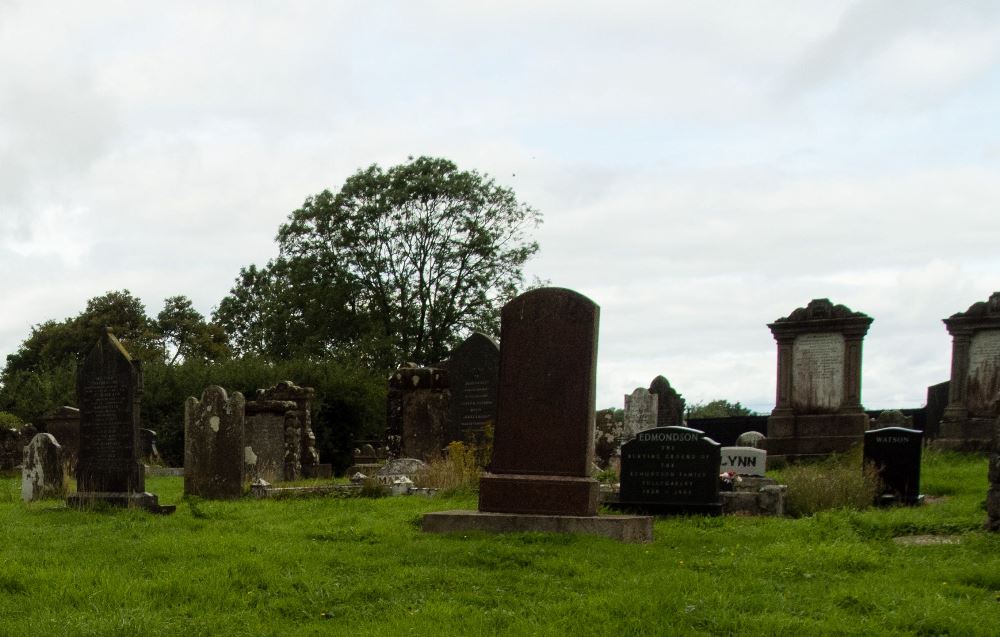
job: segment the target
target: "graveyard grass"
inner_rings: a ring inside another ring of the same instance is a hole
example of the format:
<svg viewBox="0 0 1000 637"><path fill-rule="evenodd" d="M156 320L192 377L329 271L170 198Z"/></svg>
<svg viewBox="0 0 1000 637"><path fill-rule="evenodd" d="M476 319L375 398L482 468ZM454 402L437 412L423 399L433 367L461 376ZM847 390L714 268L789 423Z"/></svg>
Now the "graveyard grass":
<svg viewBox="0 0 1000 637"><path fill-rule="evenodd" d="M444 536L422 534L417 526L424 511L476 507L475 496L269 500L213 501L181 500L181 478L149 478L146 485L165 503L179 503L175 515L163 517L137 511L69 511L58 500L21 504L18 479L0 481L0 518L5 540L0 548L0 635L602 635L995 635L1000 621L1000 535L983 532L986 458L927 453L921 488L933 502L919 508L827 512L795 519L737 517L659 519L653 545L626 545L596 537L529 534L494 536L475 534ZM899 544L894 536L930 536L927 543Z"/></svg>

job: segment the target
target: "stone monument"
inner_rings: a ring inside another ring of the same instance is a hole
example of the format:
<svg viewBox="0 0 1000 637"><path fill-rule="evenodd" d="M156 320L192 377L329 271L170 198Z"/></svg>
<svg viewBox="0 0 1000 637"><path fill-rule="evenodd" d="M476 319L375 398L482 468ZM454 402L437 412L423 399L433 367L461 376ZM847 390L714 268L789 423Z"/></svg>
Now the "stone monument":
<svg viewBox="0 0 1000 637"><path fill-rule="evenodd" d="M212 385L204 390L200 400L190 396L185 403L184 494L212 499L233 499L241 497L246 479L246 451L244 425L245 413L245 403L243 395L235 391L231 399L222 387Z"/></svg>
<svg viewBox="0 0 1000 637"><path fill-rule="evenodd" d="M309 478L319 478L332 477L332 468L330 464L321 464L315 445L316 441L312 427L311 402L315 396L315 388L298 386L290 381L282 381L269 388L257 390L256 401L294 402L296 407L297 424L286 420L285 434L286 446L285 479L294 480L300 477ZM292 435L292 429L297 429L297 437Z"/></svg>
<svg viewBox="0 0 1000 637"><path fill-rule="evenodd" d="M391 454L396 457L409 457L427 461L441 457L444 449L452 439L449 431L450 377L447 369L439 367L420 367L412 363L398 369L389 380L387 400L387 443Z"/></svg>
<svg viewBox="0 0 1000 637"><path fill-rule="evenodd" d="M937 439L933 442L936 448L966 451L989 450L993 447L993 423L1000 413L1000 292L993 292L988 301L974 303L965 313L956 313L943 321L953 340L948 404L943 413Z"/></svg>
<svg viewBox="0 0 1000 637"><path fill-rule="evenodd" d="M174 506L160 506L156 495L145 492L144 467L139 458L139 407L142 390L142 371L140 362L133 359L107 327L104 333L79 367L77 374L77 397L80 407L80 444L76 471L77 493L70 495L68 501L69 506L84 507L103 502L116 506L138 506L160 514L173 512Z"/></svg>
<svg viewBox="0 0 1000 637"><path fill-rule="evenodd" d="M491 467L480 479L479 512L452 511L425 515L423 525L424 531L441 532L478 529L496 531L553 531L595 533L627 541L651 541L652 532L651 518L634 516L597 516L598 482L590 477L594 455L595 379L599 307L589 299L568 289L540 288L519 295L502 308L499 401Z"/></svg>
<svg viewBox="0 0 1000 637"><path fill-rule="evenodd" d="M617 442L620 444L632 439L639 432L656 427L658 418L658 395L645 388L636 388L632 393L624 396L624 418L623 438Z"/></svg>
<svg viewBox="0 0 1000 637"><path fill-rule="evenodd" d="M61 497L65 496L63 455L61 446L51 434L39 432L23 450L22 475L22 499L27 502L50 497Z"/></svg>
<svg viewBox="0 0 1000 637"><path fill-rule="evenodd" d="M486 335L477 332L472 334L452 352L446 364L450 383L450 393L448 427L448 437L453 440L481 442L487 428L494 428L496 419L500 351L496 343Z"/></svg>
<svg viewBox="0 0 1000 637"><path fill-rule="evenodd" d="M245 402L245 451L246 472L250 480L261 479L271 483L286 479L286 454L290 457L287 479L294 480L300 477L301 466L294 453L300 448L295 439L290 449L286 449L285 421L298 423L297 405L294 401L271 400L255 400Z"/></svg>
<svg viewBox="0 0 1000 637"><path fill-rule="evenodd" d="M824 456L834 452L841 452L860 442L869 422L861 403L861 376L862 342L873 319L842 305L835 305L826 299L815 299L804 308L800 308L768 325L777 343L778 351L776 405L768 421L767 438L768 459L772 462Z"/></svg>
<svg viewBox="0 0 1000 637"><path fill-rule="evenodd" d="M684 417L685 401L679 393L672 388L668 380L664 376L660 375L652 380L649 389L651 393L657 395L657 410L656 427L679 426L684 426Z"/></svg>
<svg viewBox="0 0 1000 637"><path fill-rule="evenodd" d="M53 435L61 447L64 460L71 475L75 472L76 462L79 446L80 422L80 414L79 409L69 406L61 406L47 413L37 420L38 430Z"/></svg>
<svg viewBox="0 0 1000 637"><path fill-rule="evenodd" d="M889 426L868 431L864 435L864 462L874 467L882 484L881 492L877 497L877 504L900 503L910 505L919 504L924 498L919 493L921 455L923 444L923 432L903 427Z"/></svg>

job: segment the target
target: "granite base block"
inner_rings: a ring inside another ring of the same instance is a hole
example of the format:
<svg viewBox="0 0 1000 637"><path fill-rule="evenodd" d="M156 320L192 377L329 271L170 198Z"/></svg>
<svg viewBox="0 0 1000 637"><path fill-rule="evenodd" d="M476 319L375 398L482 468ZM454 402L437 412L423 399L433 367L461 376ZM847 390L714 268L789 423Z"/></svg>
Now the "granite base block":
<svg viewBox="0 0 1000 637"><path fill-rule="evenodd" d="M156 514L172 514L176 509L176 505L159 505L157 495L147 492L77 492L67 497L67 505L72 508L83 509L95 508L99 506L109 506L125 508L140 508Z"/></svg>
<svg viewBox="0 0 1000 637"><path fill-rule="evenodd" d="M421 530L431 533L454 533L476 531L495 533L512 533L535 532L580 534L595 535L627 543L649 543L653 541L653 518L649 516L623 515L579 516L557 516L484 512L464 510L454 510L424 514Z"/></svg>

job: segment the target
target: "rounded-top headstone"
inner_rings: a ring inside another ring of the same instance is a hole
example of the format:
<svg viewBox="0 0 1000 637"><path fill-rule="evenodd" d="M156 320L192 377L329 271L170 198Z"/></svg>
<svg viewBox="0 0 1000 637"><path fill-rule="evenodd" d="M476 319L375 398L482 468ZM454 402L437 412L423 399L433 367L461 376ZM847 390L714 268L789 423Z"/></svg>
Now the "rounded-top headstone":
<svg viewBox="0 0 1000 637"><path fill-rule="evenodd" d="M64 488L64 474L62 452L62 448L53 436L47 433L41 433L35 435L24 449L22 469L22 499L27 502L47 497L62 496Z"/></svg>
<svg viewBox="0 0 1000 637"><path fill-rule="evenodd" d="M736 440L736 446L745 447L751 447L759 449L766 449L766 436L760 432L754 431L748 431L739 435Z"/></svg>

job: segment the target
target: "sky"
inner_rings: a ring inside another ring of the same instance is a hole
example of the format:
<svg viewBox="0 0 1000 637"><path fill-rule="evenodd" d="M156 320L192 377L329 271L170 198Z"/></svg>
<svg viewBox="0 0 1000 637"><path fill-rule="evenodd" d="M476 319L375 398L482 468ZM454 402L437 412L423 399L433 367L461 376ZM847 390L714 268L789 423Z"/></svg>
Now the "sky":
<svg viewBox="0 0 1000 637"><path fill-rule="evenodd" d="M1000 289L1000 2L911 0L723 2L461 2L27 2L0 0L0 362L42 321L76 316L93 296L128 288L154 317L168 296L186 294L207 317L232 286L240 268L276 257L275 231L306 197L341 185L351 174L374 163L387 167L421 155L447 157L463 168L490 175L544 215L527 275L584 293L601 307L597 407L622 406L623 395L663 374L690 403L726 398L766 413L774 406L777 348L766 325L819 297L875 318L864 344L861 400L867 408L920 407L929 385L949 379L951 342L941 320Z"/></svg>

